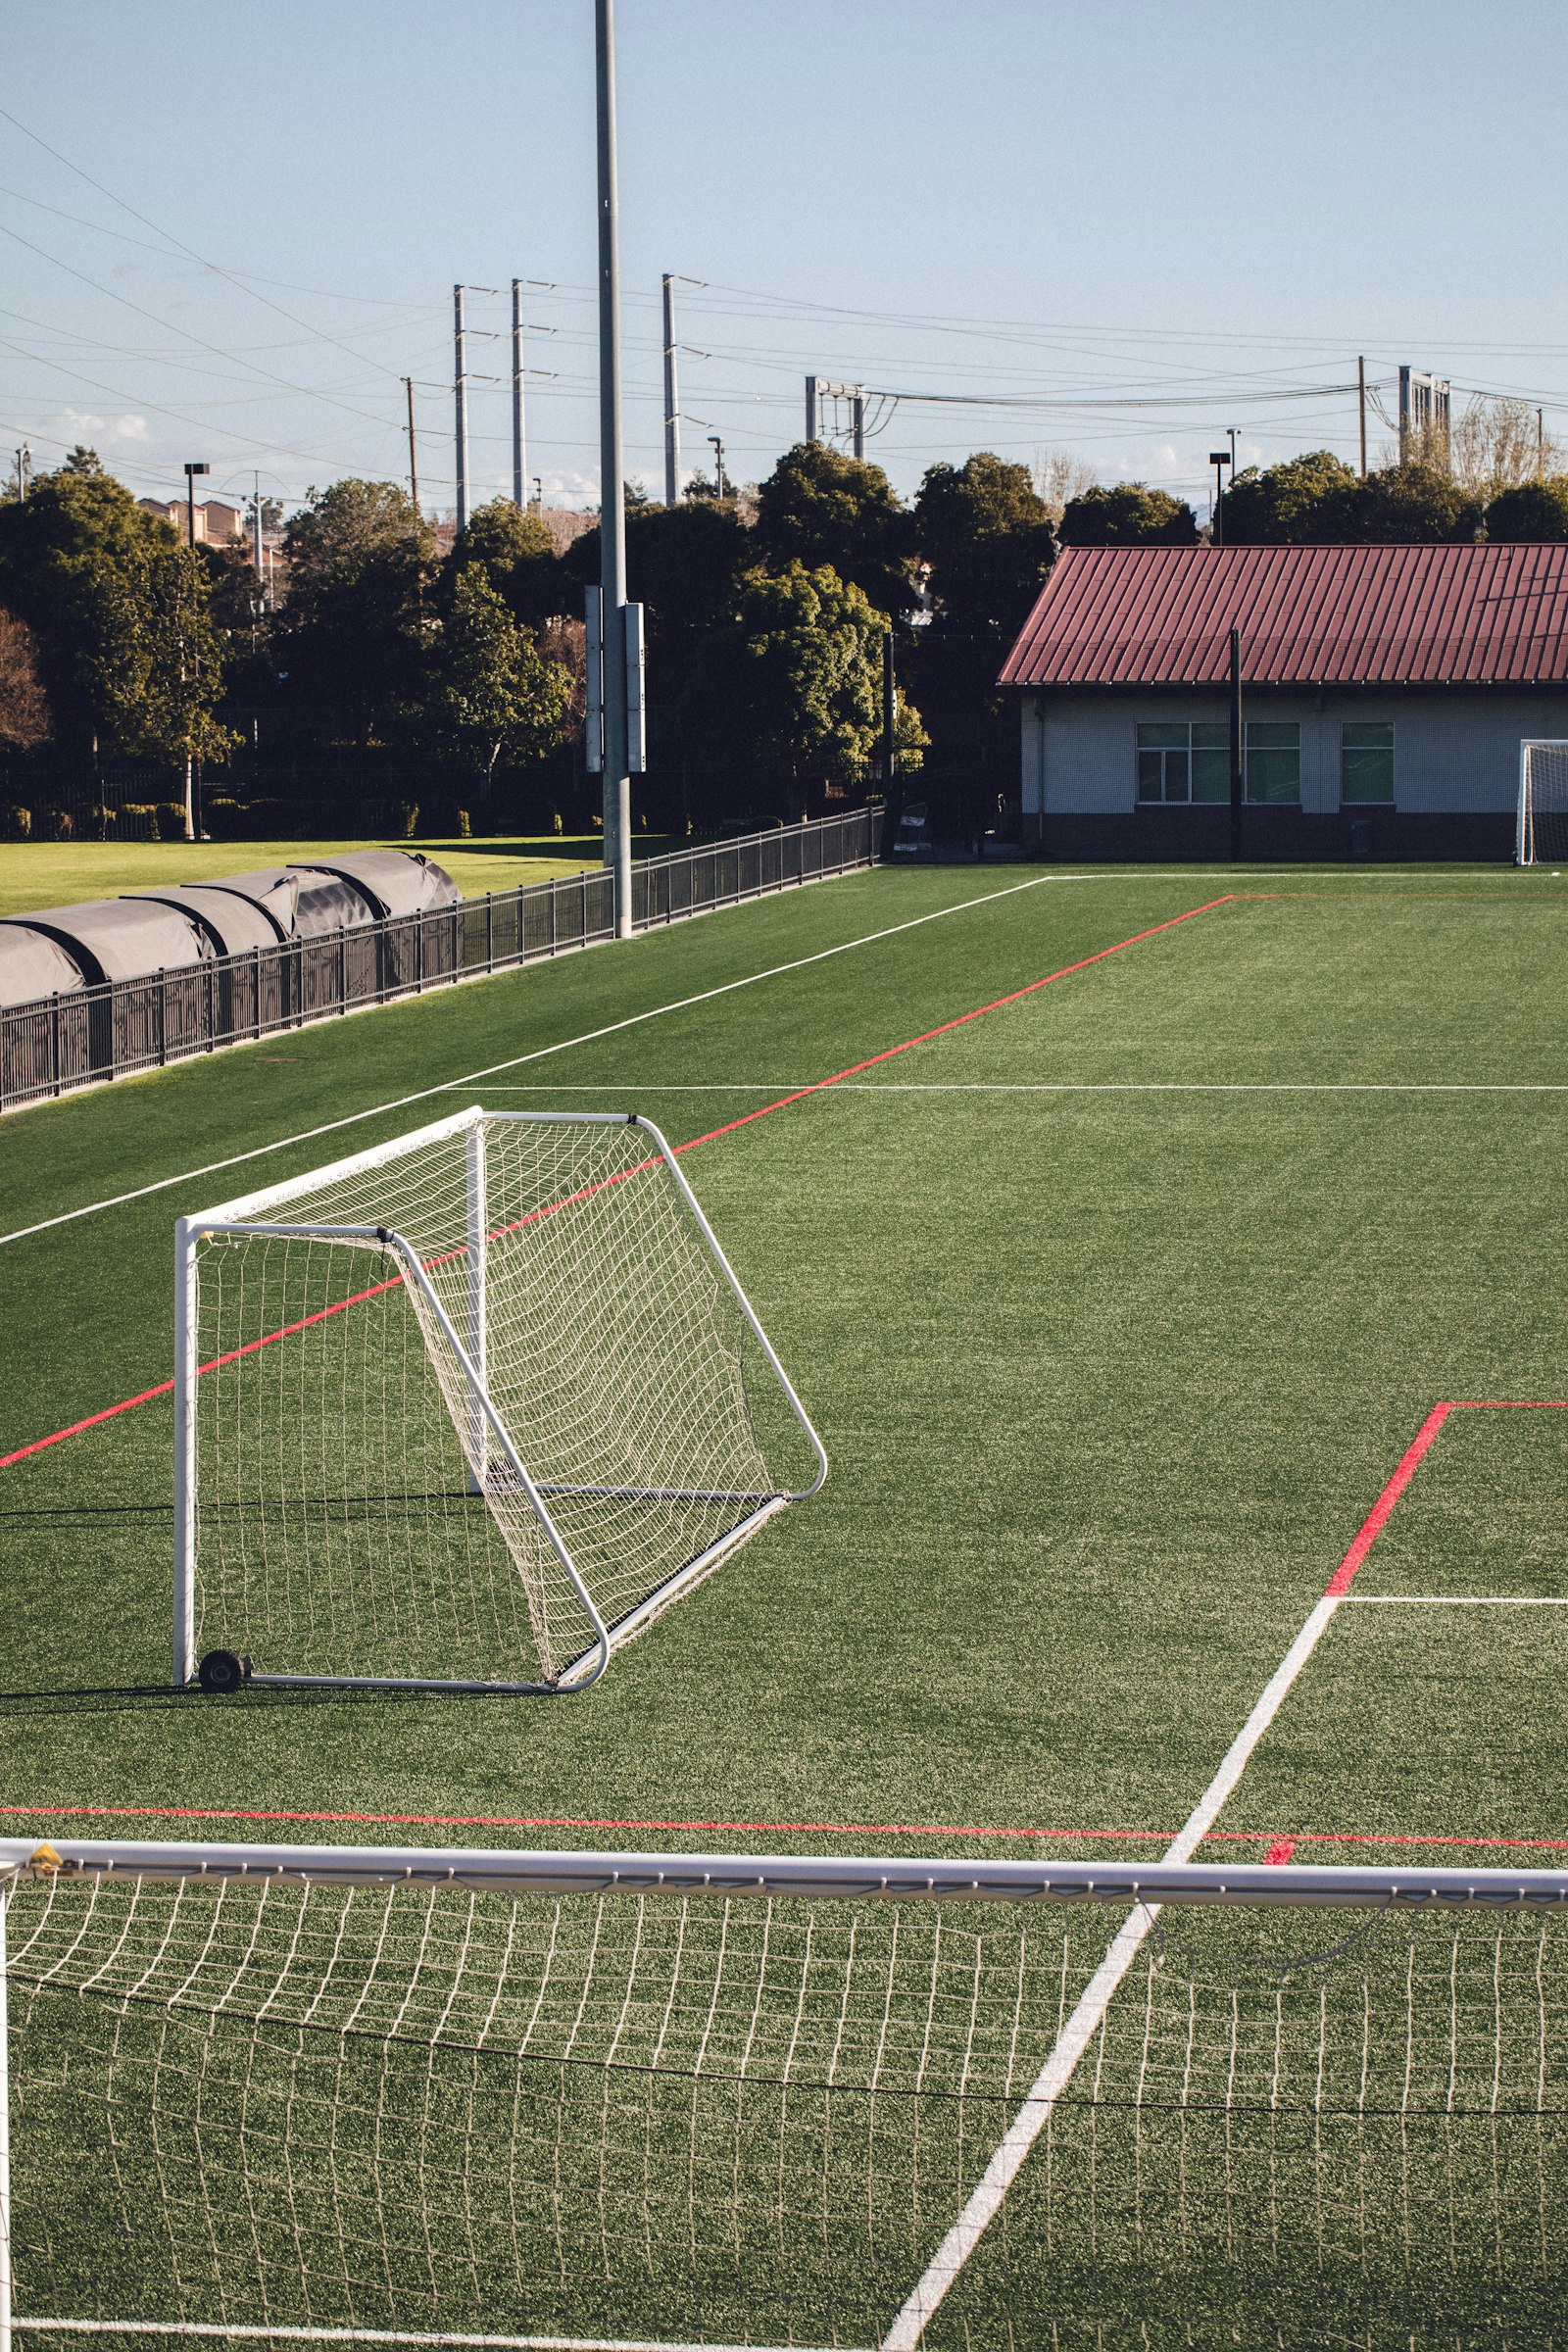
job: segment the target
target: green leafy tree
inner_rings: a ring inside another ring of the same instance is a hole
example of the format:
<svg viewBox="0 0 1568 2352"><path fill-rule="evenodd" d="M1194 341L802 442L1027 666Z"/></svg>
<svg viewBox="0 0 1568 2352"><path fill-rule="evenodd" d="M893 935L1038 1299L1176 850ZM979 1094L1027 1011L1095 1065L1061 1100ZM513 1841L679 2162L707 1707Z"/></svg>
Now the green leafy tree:
<svg viewBox="0 0 1568 2352"><path fill-rule="evenodd" d="M458 759L479 781L482 808L489 811L497 763L518 764L540 758L559 743L571 707L574 682L566 665L542 656L532 634L515 620L482 564L474 563L462 572L454 589L434 659L432 688L423 709L424 729L434 747Z"/></svg>
<svg viewBox="0 0 1568 2352"><path fill-rule="evenodd" d="M1443 465L1415 462L1380 469L1324 500L1322 539L1351 542L1471 542L1478 536L1483 516L1482 500L1458 484Z"/></svg>
<svg viewBox="0 0 1568 2352"><path fill-rule="evenodd" d="M167 530L153 537L122 583L123 604L117 643L119 708L116 732L122 749L182 773L185 839L194 839L193 779L196 765L223 760L238 739L217 716L223 690L225 640L212 613L210 573L199 555Z"/></svg>
<svg viewBox="0 0 1568 2352"><path fill-rule="evenodd" d="M628 514L626 523L627 596L645 606L649 700L657 752L664 748L664 714L676 712L688 692L703 640L731 617L739 576L756 563L754 536L741 520L732 503L709 500L668 507L646 505ZM565 609L575 617L583 612L583 590L600 579L600 543L596 532L575 540L561 566L570 585Z"/></svg>
<svg viewBox="0 0 1568 2352"><path fill-rule="evenodd" d="M1167 493L1136 481L1108 487L1094 486L1066 504L1058 532L1063 546L1107 546L1137 544L1190 546L1198 543L1198 525L1191 506Z"/></svg>
<svg viewBox="0 0 1568 2352"><path fill-rule="evenodd" d="M1495 496L1486 511L1487 536L1492 541L1544 541L1568 539L1568 476L1557 474L1519 484Z"/></svg>
<svg viewBox="0 0 1568 2352"><path fill-rule="evenodd" d="M0 602L28 626L37 644L39 672L63 752L84 760L94 746L122 750L135 727L134 696L127 693L124 639L132 590L151 545L177 543L170 525L147 514L124 486L106 473L95 454L78 447L57 470L35 477L26 500L0 506Z"/></svg>
<svg viewBox="0 0 1568 2352"><path fill-rule="evenodd" d="M948 763L1016 763L1016 717L997 691L998 672L1049 571L1056 550L1049 508L1036 490L1029 468L981 451L958 466L941 463L926 471L914 508L915 529L933 610L929 625L912 639L919 705L932 725L939 753Z"/></svg>
<svg viewBox="0 0 1568 2352"><path fill-rule="evenodd" d="M0 743L22 750L30 750L48 739L51 731L50 713L39 671L37 642L27 625L10 612L0 610Z"/></svg>
<svg viewBox="0 0 1568 2352"><path fill-rule="evenodd" d="M1263 470L1252 466L1240 472L1223 496L1223 534L1226 544L1315 543L1338 535L1338 519L1353 506L1361 487L1353 469L1331 452L1314 451Z"/></svg>
<svg viewBox="0 0 1568 2352"><path fill-rule="evenodd" d="M822 443L802 443L786 452L758 493L757 546L765 564L780 572L796 562L808 571L826 566L860 588L875 609L898 617L912 604L913 532L910 517L880 466L849 457Z"/></svg>
<svg viewBox="0 0 1568 2352"><path fill-rule="evenodd" d="M756 568L741 577L733 619L707 638L688 701L692 724L714 758L764 779L780 808L791 807L803 785L827 779L863 780L869 773L880 739L882 654L889 623L860 589L824 564L811 569L793 561L776 576Z"/></svg>
<svg viewBox="0 0 1568 2352"><path fill-rule="evenodd" d="M305 506L291 517L284 535L288 584L274 666L286 676L290 698L306 727L327 742L352 742L362 751L395 733L418 663L425 627L423 598L433 549L428 528L399 485L350 477L309 494Z"/></svg>

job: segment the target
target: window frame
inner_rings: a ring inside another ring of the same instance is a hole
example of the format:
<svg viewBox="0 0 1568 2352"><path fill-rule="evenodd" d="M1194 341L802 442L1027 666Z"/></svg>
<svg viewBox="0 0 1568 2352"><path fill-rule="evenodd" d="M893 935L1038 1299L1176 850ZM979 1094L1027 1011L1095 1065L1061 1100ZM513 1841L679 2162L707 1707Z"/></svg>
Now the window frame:
<svg viewBox="0 0 1568 2352"><path fill-rule="evenodd" d="M1229 732L1227 723L1183 718L1135 720L1134 764L1135 806L1139 808L1200 807L1226 806L1229 799ZM1166 790L1167 762L1174 758L1184 762L1187 789L1173 796ZM1157 796L1146 795L1144 788L1145 760L1159 760L1160 790ZM1217 756L1223 760L1222 790L1211 789L1215 780L1212 764ZM1196 791L1200 759L1206 763L1205 790ZM1146 735L1178 739L1154 743L1144 741Z"/></svg>
<svg viewBox="0 0 1568 2352"><path fill-rule="evenodd" d="M1358 809L1394 808L1396 801L1396 758L1397 742L1396 719L1341 719L1340 726L1339 767L1339 804L1342 808ZM1388 794L1377 798L1346 797L1346 751L1361 753L1387 753ZM1388 740L1383 744L1347 744L1347 736L1353 730L1383 730Z"/></svg>

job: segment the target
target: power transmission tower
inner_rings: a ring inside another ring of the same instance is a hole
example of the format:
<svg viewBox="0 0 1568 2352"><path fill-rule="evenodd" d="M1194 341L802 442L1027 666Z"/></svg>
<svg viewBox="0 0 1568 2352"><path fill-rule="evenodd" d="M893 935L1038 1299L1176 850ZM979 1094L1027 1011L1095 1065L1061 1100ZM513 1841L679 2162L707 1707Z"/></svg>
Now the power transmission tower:
<svg viewBox="0 0 1568 2352"><path fill-rule="evenodd" d="M664 272L662 279L664 425L665 505L672 508L678 503L680 463L677 363L673 303L673 276Z"/></svg>
<svg viewBox="0 0 1568 2352"><path fill-rule="evenodd" d="M864 460L866 389L863 385L838 382L814 375L806 376L806 440L812 444L822 438L820 429L822 402L849 401L851 412L851 436L853 453L857 460Z"/></svg>
<svg viewBox="0 0 1568 2352"><path fill-rule="evenodd" d="M514 502L520 512L525 506L526 460L524 405L524 356L521 306L522 281L514 277L512 281L513 443Z"/></svg>
<svg viewBox="0 0 1568 2352"><path fill-rule="evenodd" d="M460 533L466 527L468 511L468 429L464 285L454 286L454 370L457 527Z"/></svg>

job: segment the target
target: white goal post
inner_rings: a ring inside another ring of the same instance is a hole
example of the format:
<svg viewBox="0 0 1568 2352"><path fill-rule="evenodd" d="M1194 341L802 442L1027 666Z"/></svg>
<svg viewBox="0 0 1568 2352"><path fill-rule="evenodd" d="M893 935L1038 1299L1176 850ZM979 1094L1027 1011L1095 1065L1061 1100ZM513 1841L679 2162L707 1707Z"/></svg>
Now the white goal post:
<svg viewBox="0 0 1568 2352"><path fill-rule="evenodd" d="M1521 740L1516 826L1515 864L1561 862L1568 854L1568 739L1525 739Z"/></svg>
<svg viewBox="0 0 1568 2352"><path fill-rule="evenodd" d="M1568 2273L1568 1872L1486 1870L308 1846L69 1839L0 1841L0 2351L50 2352L84 2337L668 2352L748 2344L911 2352L929 2340L991 2352L1031 2344L1321 2343L1325 2311L1361 2343L1555 2341Z"/></svg>
<svg viewBox="0 0 1568 2352"><path fill-rule="evenodd" d="M177 1222L173 1682L222 1691L245 1683L484 1692L562 1691L591 1685L612 1655L785 1507L819 1489L828 1467L821 1442L663 1136L638 1114L503 1111L472 1106L360 1153Z"/></svg>

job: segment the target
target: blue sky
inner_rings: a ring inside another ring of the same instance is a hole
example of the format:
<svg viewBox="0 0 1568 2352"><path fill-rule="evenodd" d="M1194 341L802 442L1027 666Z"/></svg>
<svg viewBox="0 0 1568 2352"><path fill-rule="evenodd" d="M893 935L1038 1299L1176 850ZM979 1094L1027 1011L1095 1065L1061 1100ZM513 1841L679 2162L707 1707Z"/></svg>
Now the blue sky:
<svg viewBox="0 0 1568 2352"><path fill-rule="evenodd" d="M899 391L1037 404L996 408L901 400L870 447L906 492L929 464L986 446L1026 461L1063 451L1110 480L1135 475L1205 498L1204 453L1237 425L1244 462L1324 445L1354 455L1353 397L1356 354L1385 388L1401 361L1547 404L1547 424L1568 438L1568 245L1560 118L1568 72L1568 10L1532 0L1495 12L1440 0L1222 7L1200 0L618 0L628 464L657 493L662 481L657 291L662 270L680 273L686 454L707 466L715 430L737 479L758 478L799 434L807 370ZM596 497L591 0L82 0L11 23L0 126L0 430L45 466L81 438L142 491L173 489L184 458L210 460L213 489L262 487L288 499L345 472L403 474L403 374L416 377L426 506L451 506L450 287L530 278L529 466L555 505ZM471 409L478 494L511 487L507 384L473 383ZM506 339L472 343L471 368L506 374ZM506 299L474 294L472 323L505 328Z"/></svg>

